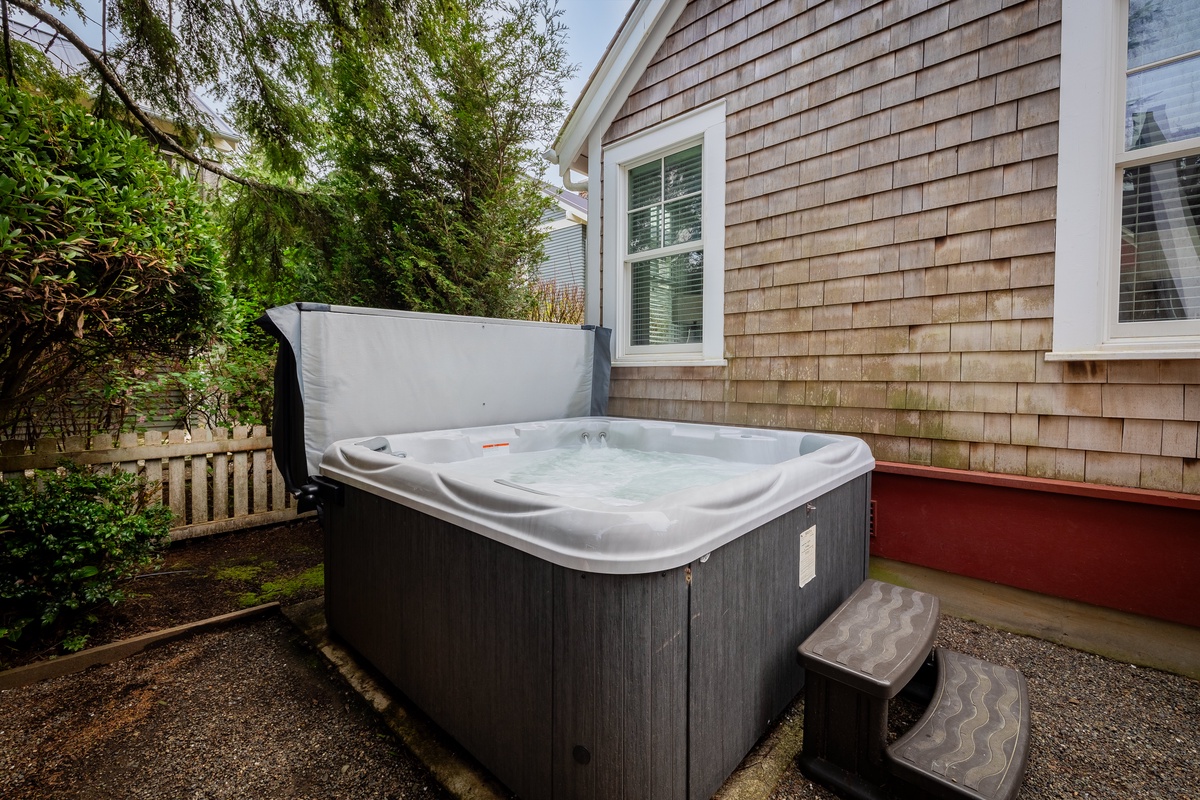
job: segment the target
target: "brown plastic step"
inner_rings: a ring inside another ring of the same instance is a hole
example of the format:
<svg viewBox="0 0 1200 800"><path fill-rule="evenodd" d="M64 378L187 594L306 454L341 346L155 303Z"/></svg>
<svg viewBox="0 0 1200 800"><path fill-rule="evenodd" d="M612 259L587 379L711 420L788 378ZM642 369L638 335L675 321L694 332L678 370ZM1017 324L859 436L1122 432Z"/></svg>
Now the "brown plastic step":
<svg viewBox="0 0 1200 800"><path fill-rule="evenodd" d="M919 669L931 649L936 636L940 613L938 597L933 595L868 579L820 626L799 647L801 662L805 668L872 697L890 698L899 693Z"/></svg>
<svg viewBox="0 0 1200 800"><path fill-rule="evenodd" d="M1029 706L1026 680L1019 671L939 648L936 652L938 675L933 701L917 724L886 750L890 773L921 790L923 796L980 800L1012 800L1020 789L1027 761L1029 745Z"/></svg>

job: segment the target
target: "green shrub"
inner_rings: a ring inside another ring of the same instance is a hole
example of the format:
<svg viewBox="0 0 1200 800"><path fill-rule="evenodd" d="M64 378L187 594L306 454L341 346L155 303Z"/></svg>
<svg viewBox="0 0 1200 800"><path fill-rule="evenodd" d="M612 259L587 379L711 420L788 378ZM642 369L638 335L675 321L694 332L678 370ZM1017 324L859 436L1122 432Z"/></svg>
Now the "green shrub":
<svg viewBox="0 0 1200 800"><path fill-rule="evenodd" d="M146 479L126 473L96 474L74 465L37 473L34 478L0 482L0 516L8 517L0 526L0 636L14 642L39 634L61 639L66 650L80 649L88 638L83 628L94 619L90 613L104 603L115 604L125 598L117 582L153 562L156 550L168 534L172 513L162 505L151 505Z"/></svg>
<svg viewBox="0 0 1200 800"><path fill-rule="evenodd" d="M152 363L159 358L184 357L206 342L221 318L229 293L218 243L216 224L194 182L180 178L149 144L110 122L98 119L79 106L0 85L0 303L0 425L12 426L38 411L39 399L87 375L105 376L116 359L133 358Z"/></svg>
<svg viewBox="0 0 1200 800"><path fill-rule="evenodd" d="M276 346L274 340L254 325L252 321L262 314L263 307L253 301L235 298L227 306L225 318L204 347L198 349L187 359L168 364L153 380L144 383L135 394L132 405L139 410L138 425L148 417L146 406L170 397L180 398L177 406L158 406L188 428L197 423L202 427L215 428L242 425L270 425L273 402L273 376Z"/></svg>

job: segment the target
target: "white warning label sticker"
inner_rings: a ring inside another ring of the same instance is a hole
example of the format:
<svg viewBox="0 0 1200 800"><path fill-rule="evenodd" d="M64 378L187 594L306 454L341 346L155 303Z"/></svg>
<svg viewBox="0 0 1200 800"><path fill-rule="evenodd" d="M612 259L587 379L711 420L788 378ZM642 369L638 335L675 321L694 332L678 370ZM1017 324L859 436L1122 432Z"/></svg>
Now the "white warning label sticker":
<svg viewBox="0 0 1200 800"><path fill-rule="evenodd" d="M814 525L800 533L799 562L799 587L803 587L816 576L816 526Z"/></svg>

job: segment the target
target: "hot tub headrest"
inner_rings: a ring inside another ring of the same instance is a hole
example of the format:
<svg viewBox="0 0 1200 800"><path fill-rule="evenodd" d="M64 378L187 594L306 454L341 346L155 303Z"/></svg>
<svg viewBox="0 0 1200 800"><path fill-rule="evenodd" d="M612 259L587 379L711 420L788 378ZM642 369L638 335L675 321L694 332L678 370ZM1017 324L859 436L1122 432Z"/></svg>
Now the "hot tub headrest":
<svg viewBox="0 0 1200 800"><path fill-rule="evenodd" d="M274 447L276 460L291 490L318 473L321 457L329 443L346 438L606 414L609 388L609 329L301 303L269 309L258 323L281 342L275 377Z"/></svg>

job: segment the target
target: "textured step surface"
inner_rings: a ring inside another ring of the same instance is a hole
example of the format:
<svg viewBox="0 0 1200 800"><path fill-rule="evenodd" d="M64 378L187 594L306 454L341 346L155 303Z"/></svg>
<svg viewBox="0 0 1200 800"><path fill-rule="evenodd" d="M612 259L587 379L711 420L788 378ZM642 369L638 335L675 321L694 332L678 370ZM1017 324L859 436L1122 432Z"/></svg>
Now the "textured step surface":
<svg viewBox="0 0 1200 800"><path fill-rule="evenodd" d="M1010 800L1016 796L1022 782L1029 746L1029 706L1025 678L1020 672L959 653L937 649L938 682L931 705L915 726L887 749L892 774L932 795L945 798L985 798L989 800Z"/></svg>
<svg viewBox="0 0 1200 800"><path fill-rule="evenodd" d="M932 648L939 618L939 605L937 596L868 579L798 648L803 666L871 696L886 698L894 697L914 675Z"/></svg>

